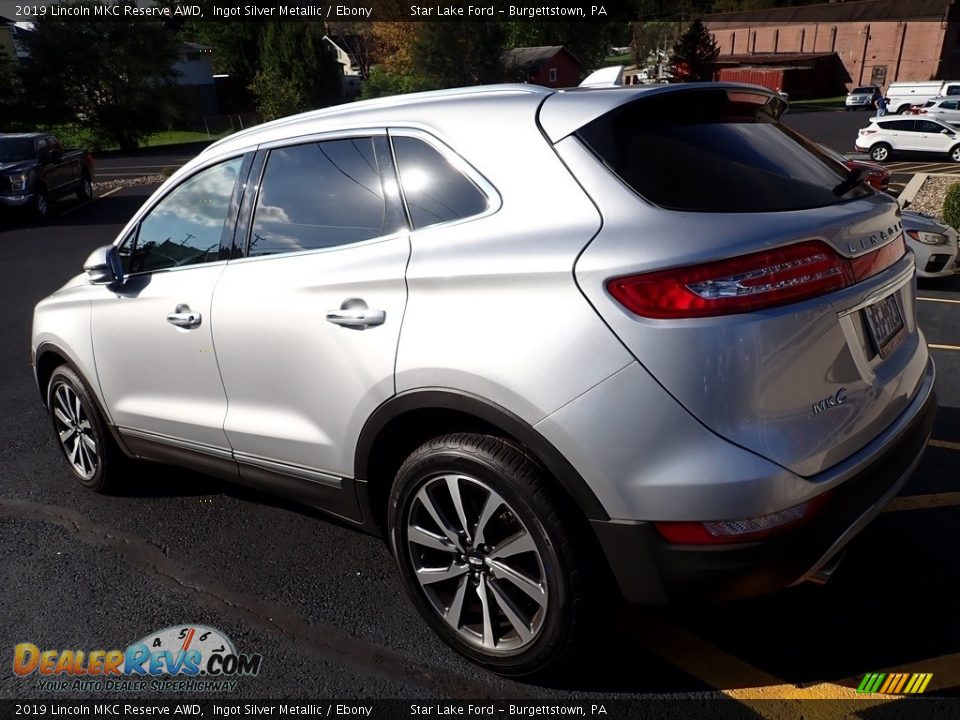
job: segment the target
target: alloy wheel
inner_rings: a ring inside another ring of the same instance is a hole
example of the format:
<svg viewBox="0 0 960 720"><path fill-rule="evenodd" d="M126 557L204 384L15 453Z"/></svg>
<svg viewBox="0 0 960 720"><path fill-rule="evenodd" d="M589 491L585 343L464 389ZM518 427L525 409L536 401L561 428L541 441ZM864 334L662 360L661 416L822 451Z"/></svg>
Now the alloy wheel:
<svg viewBox="0 0 960 720"><path fill-rule="evenodd" d="M65 383L59 383L53 391L53 411L55 427L62 448L75 473L84 480L91 480L99 467L99 453L90 418L79 397L72 387Z"/></svg>
<svg viewBox="0 0 960 720"><path fill-rule="evenodd" d="M488 653L513 654L527 647L538 637L547 613L549 591L543 559L532 534L506 500L488 485L475 478L457 473L433 477L419 489L408 507L405 530L413 572L425 597L436 612L464 642Z"/></svg>

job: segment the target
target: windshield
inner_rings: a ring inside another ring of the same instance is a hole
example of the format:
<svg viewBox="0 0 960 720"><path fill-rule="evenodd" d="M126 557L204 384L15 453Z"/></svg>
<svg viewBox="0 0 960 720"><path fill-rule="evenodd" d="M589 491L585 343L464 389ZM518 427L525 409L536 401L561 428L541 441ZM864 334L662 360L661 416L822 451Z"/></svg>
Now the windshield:
<svg viewBox="0 0 960 720"><path fill-rule="evenodd" d="M871 94L875 92L877 88L871 87L860 87L854 89L850 94Z"/></svg>
<svg viewBox="0 0 960 720"><path fill-rule="evenodd" d="M34 141L29 138L0 138L0 162L14 162L35 159L35 150Z"/></svg>
<svg viewBox="0 0 960 720"><path fill-rule="evenodd" d="M598 118L580 130L578 136L629 186L648 201L667 209L718 213L787 211L822 207L871 193L862 185L845 186L851 172L844 165L767 113L763 104L767 96L721 90L668 93L632 102Z"/></svg>

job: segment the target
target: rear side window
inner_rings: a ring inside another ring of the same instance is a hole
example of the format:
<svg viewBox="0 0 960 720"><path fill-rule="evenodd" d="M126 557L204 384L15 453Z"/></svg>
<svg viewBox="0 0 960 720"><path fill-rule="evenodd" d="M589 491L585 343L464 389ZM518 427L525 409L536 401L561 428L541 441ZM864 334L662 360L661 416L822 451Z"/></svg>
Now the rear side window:
<svg viewBox="0 0 960 720"><path fill-rule="evenodd" d="M363 137L306 144L272 150L267 160L254 215L249 254L255 256L334 247L379 237L385 234L386 207L381 179L371 137Z"/></svg>
<svg viewBox="0 0 960 720"><path fill-rule="evenodd" d="M671 92L635 101L604 115L581 129L577 135L628 185L646 200L668 209L704 212L760 212L796 210L825 206L872 192L860 184L850 188L839 187L848 178L848 170L824 154L818 147L775 120L765 107L769 96L756 93L716 90Z"/></svg>
<svg viewBox="0 0 960 720"><path fill-rule="evenodd" d="M911 132L915 130L916 120L892 120L894 121L879 122L877 123L882 129L901 132Z"/></svg>
<svg viewBox="0 0 960 720"><path fill-rule="evenodd" d="M488 206L488 198L469 178L451 164L439 151L420 139L402 136L393 136L393 144L400 180L413 228L417 229L441 223L467 218L484 212Z"/></svg>
<svg viewBox="0 0 960 720"><path fill-rule="evenodd" d="M950 96L956 96L960 95L960 85L950 85L947 89L945 95Z"/></svg>

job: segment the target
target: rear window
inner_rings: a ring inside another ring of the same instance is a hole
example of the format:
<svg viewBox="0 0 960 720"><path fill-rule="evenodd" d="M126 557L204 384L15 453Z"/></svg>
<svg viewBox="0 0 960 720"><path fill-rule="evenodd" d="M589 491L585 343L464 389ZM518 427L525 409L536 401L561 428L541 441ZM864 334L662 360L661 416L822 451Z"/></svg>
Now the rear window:
<svg viewBox="0 0 960 720"><path fill-rule="evenodd" d="M615 173L640 196L657 205L674 210L723 213L787 211L822 207L873 192L863 185L843 186L850 172L815 145L777 121L767 109L768 96L757 93L720 90L670 92L638 100L602 116L581 129L577 135Z"/></svg>

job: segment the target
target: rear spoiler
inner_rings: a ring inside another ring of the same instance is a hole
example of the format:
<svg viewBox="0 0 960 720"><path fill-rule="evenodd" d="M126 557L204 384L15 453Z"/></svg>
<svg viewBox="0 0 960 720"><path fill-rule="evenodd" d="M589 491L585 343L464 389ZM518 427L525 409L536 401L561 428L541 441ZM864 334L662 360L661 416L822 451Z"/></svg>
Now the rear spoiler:
<svg viewBox="0 0 960 720"><path fill-rule="evenodd" d="M603 87L622 86L625 66L621 65L605 67L595 71L585 78L579 85L579 87Z"/></svg>

